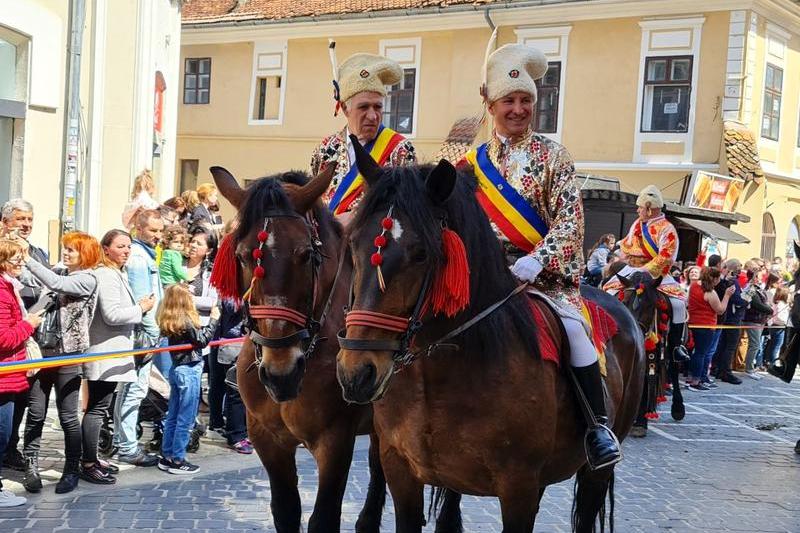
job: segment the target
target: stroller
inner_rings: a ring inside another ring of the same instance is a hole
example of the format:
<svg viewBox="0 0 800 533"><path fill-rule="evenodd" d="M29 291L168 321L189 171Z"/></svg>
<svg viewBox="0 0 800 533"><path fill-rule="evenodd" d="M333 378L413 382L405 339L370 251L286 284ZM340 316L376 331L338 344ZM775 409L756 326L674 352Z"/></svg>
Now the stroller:
<svg viewBox="0 0 800 533"><path fill-rule="evenodd" d="M169 385L157 368L153 366L150 377L150 386L147 393L140 406L136 426L136 437L140 440L144 434L145 426L152 426L152 435L145 445L145 450L152 453L160 453L163 434L163 423L167 412L169 400ZM117 448L114 444L113 408L116 403L116 394L111 404L101 427L98 449L105 457L110 457L117 452ZM194 453L198 451L200 444L200 438L206 434L206 426L196 419L187 447L187 452Z"/></svg>

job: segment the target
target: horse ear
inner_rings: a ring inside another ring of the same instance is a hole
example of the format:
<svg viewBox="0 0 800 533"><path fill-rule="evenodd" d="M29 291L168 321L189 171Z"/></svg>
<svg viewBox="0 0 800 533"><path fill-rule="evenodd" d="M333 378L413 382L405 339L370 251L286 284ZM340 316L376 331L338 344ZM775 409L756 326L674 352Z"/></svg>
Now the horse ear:
<svg viewBox="0 0 800 533"><path fill-rule="evenodd" d="M617 277L624 287L629 288L633 285L632 284L631 280L627 277L621 274L617 274Z"/></svg>
<svg viewBox="0 0 800 533"><path fill-rule="evenodd" d="M380 177L382 173L381 167L378 164L364 148L361 144L356 136L351 134L349 137L354 148L356 163L358 169L360 173L364 178L368 186L370 185L374 185Z"/></svg>
<svg viewBox="0 0 800 533"><path fill-rule="evenodd" d="M661 284L663 277L664 276L659 276L651 281L650 284L650 288L658 288Z"/></svg>
<svg viewBox="0 0 800 533"><path fill-rule="evenodd" d="M435 205L441 205L451 196L454 190L457 178L457 173L455 168L447 159L442 159L434 169L429 174L426 179L426 189L428 194L433 201Z"/></svg>
<svg viewBox="0 0 800 533"><path fill-rule="evenodd" d="M298 213L303 214L310 210L313 205L324 193L328 188L335 174L336 166L336 162L330 162L315 176L305 185L297 190L292 196L292 202L293 206Z"/></svg>
<svg viewBox="0 0 800 533"><path fill-rule="evenodd" d="M797 240L793 242L795 254L795 258L800 258L800 243L799 245Z"/></svg>
<svg viewBox="0 0 800 533"><path fill-rule="evenodd" d="M234 207L238 209L243 205L246 194L246 191L240 187L235 177L225 168L217 166L212 166L209 170L219 191Z"/></svg>

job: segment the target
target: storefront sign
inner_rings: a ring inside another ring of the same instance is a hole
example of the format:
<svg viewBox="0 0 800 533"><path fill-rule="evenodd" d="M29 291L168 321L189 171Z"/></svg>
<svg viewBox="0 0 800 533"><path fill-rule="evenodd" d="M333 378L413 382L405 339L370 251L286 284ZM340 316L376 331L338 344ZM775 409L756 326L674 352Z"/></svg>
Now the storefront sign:
<svg viewBox="0 0 800 533"><path fill-rule="evenodd" d="M705 209L722 212L734 212L738 204L739 199L744 188L745 181L740 179L702 171L695 171L689 184L688 190L683 203L689 207Z"/></svg>

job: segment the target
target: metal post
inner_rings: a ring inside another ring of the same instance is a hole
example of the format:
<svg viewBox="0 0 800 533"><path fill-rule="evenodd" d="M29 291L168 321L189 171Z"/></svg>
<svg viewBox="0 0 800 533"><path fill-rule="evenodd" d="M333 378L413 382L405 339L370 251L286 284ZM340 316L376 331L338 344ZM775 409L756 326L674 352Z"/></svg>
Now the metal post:
<svg viewBox="0 0 800 533"><path fill-rule="evenodd" d="M80 94L81 60L83 33L85 18L85 0L70 0L70 9L67 78L65 101L64 151L62 159L62 170L61 191L63 199L60 214L62 233L75 229L77 224L76 214L80 212L78 208L79 174L79 150L81 133L80 128Z"/></svg>

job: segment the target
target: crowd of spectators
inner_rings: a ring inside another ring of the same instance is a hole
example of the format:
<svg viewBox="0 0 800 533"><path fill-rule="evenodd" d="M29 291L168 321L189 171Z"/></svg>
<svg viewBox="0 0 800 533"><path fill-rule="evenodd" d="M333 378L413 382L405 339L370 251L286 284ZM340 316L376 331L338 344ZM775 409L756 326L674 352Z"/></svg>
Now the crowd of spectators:
<svg viewBox="0 0 800 533"><path fill-rule="evenodd" d="M59 260L51 260L45 250L30 243L34 217L33 204L18 198L4 204L0 229L0 362L126 351L191 343L192 350L159 352L0 374L0 455L2 467L24 471L23 486L32 494L43 490L39 461L50 396L54 396L60 430L64 437L64 467L54 492L67 494L82 481L97 484L115 484L120 463L160 469L173 474L194 473L201 468L186 459L191 433L203 428L207 413L210 435L225 438L232 451L248 454L254 451L247 437L245 409L237 390L226 384L225 375L235 362L239 346L208 348L212 339L240 337L243 315L232 305L219 301L209 279L219 240L225 230L218 210L218 190L208 182L160 204L151 174L145 170L136 178L130 200L121 212L121 229L112 229L100 238L75 230L62 235ZM156 376L170 385L166 414L154 424L154 435L160 436L159 454L147 452L138 427L141 406ZM24 504L25 498L3 489L0 483L0 508ZM114 442L110 449L99 454L99 443L104 430ZM203 373L208 372L207 388L202 385ZM207 395L207 406L200 400Z"/></svg>

